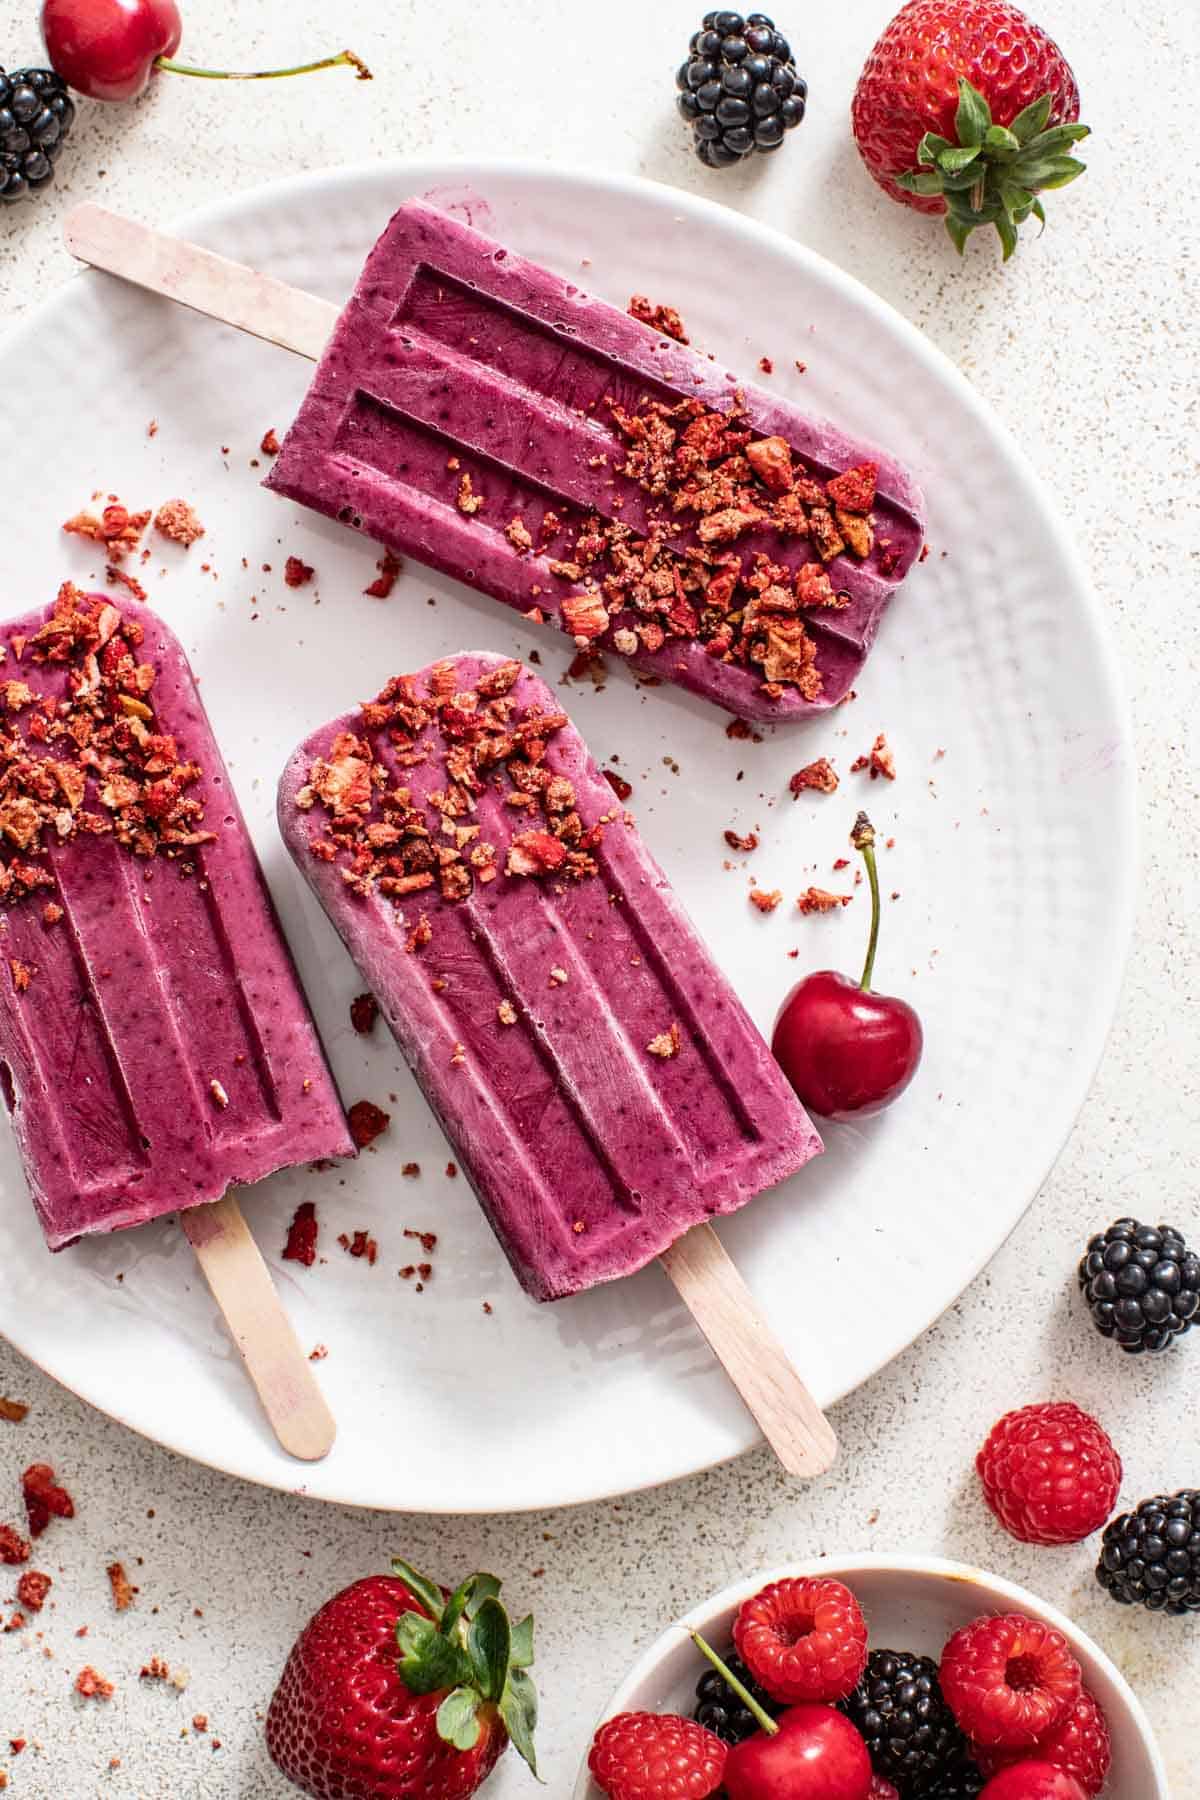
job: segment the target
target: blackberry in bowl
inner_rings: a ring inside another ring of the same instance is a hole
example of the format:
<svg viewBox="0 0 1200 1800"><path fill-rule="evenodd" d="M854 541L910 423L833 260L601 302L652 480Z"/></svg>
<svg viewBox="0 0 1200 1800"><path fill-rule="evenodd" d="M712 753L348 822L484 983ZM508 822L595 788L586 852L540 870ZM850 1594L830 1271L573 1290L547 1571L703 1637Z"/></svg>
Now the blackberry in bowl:
<svg viewBox="0 0 1200 1800"><path fill-rule="evenodd" d="M767 15L755 12L748 15L730 11L710 11L690 41L688 57L676 73L678 110L691 127L696 154L707 167L728 167L755 153L769 153L781 147L786 133L803 120L808 86L797 71L789 44Z"/></svg>

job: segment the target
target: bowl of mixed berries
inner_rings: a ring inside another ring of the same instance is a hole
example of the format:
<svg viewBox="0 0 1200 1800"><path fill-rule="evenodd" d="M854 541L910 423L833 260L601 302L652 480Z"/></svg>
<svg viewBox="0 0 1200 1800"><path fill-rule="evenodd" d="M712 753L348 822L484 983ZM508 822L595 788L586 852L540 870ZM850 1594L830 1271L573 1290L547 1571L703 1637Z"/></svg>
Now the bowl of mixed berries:
<svg viewBox="0 0 1200 1800"><path fill-rule="evenodd" d="M815 1560L745 1580L716 1595L663 1633L619 1688L594 1736L574 1792L577 1800L992 1800L1171 1800L1165 1769L1141 1705L1110 1659L1066 1617L1021 1587L975 1568L934 1558L864 1555L851 1561Z"/></svg>

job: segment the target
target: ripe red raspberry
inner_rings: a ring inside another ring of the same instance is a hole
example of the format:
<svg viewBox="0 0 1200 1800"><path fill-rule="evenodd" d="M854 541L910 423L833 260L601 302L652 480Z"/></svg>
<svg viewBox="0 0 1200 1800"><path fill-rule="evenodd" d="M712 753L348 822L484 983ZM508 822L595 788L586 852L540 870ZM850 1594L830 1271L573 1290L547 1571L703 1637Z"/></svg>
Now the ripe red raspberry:
<svg viewBox="0 0 1200 1800"><path fill-rule="evenodd" d="M954 1633L943 1650L939 1673L943 1693L961 1729L979 1745L1029 1746L1063 1722L1079 1698L1082 1689L1081 1670L1062 1634L1042 1623L1019 1614L981 1617Z"/></svg>
<svg viewBox="0 0 1200 1800"><path fill-rule="evenodd" d="M791 1704L806 1701L831 1703L846 1697L855 1687L867 1661L867 1629L857 1600L845 1584L826 1578L800 1578L772 1583L741 1605L733 1630L736 1648L753 1675L773 1698Z"/></svg>
<svg viewBox="0 0 1200 1800"><path fill-rule="evenodd" d="M1010 1766L987 1783L980 1795L980 1800L1087 1800L1086 1793L1078 1782L1064 1771L1044 1761L1027 1759Z"/></svg>
<svg viewBox="0 0 1200 1800"><path fill-rule="evenodd" d="M978 1747L975 1757L982 1772L989 1777L1028 1755L1052 1764L1072 1775L1089 1796L1099 1796L1107 1778L1111 1762L1110 1738L1104 1714L1092 1695L1084 1689L1073 1707L1058 1725L1037 1740L1030 1750L1010 1751L998 1746Z"/></svg>
<svg viewBox="0 0 1200 1800"><path fill-rule="evenodd" d="M1001 1524L1019 1540L1046 1546L1078 1542L1100 1528L1113 1513L1122 1477L1122 1463L1109 1438L1097 1422L1070 1402L1031 1405L1005 1415L993 1428L975 1460L987 1503Z"/></svg>
<svg viewBox="0 0 1200 1800"><path fill-rule="evenodd" d="M722 1740L691 1720L669 1715L630 1713L617 1716L600 1727L589 1752L588 1766L596 1781L611 1800L705 1800L720 1787L728 1751Z"/></svg>

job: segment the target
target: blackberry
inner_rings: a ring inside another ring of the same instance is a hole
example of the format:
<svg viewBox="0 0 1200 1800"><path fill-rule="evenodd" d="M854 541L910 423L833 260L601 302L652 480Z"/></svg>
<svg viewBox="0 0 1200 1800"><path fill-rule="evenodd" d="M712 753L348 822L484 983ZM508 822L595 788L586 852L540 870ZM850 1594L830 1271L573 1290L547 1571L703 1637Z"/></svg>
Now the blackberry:
<svg viewBox="0 0 1200 1800"><path fill-rule="evenodd" d="M7 73L0 67L0 201L11 201L35 195L53 180L54 163L68 135L75 116L75 108L63 80L52 70L44 68L20 69Z"/></svg>
<svg viewBox="0 0 1200 1800"><path fill-rule="evenodd" d="M987 1779L968 1755L963 1755L942 1777L936 1785L925 1793L924 1800L976 1800L983 1792Z"/></svg>
<svg viewBox="0 0 1200 1800"><path fill-rule="evenodd" d="M695 1720L730 1745L740 1743L759 1730L758 1723L716 1669L708 1669L698 1682L696 1689L696 1703L692 1715ZM731 1652L723 1658L729 1670L771 1717L778 1717L784 1709L782 1705L771 1698L754 1680L744 1662Z"/></svg>
<svg viewBox="0 0 1200 1800"><path fill-rule="evenodd" d="M1097 1579L1113 1599L1122 1604L1140 1604L1152 1611L1176 1615L1200 1611L1200 1490L1183 1489L1172 1495L1161 1495L1142 1501L1133 1512L1117 1516L1104 1530L1100 1557L1096 1570Z"/></svg>
<svg viewBox="0 0 1200 1800"><path fill-rule="evenodd" d="M936 1662L926 1656L880 1648L871 1652L857 1687L839 1706L865 1739L874 1771L899 1787L906 1798L942 1792L938 1785L966 1756L966 1742L941 1691Z"/></svg>
<svg viewBox="0 0 1200 1800"><path fill-rule="evenodd" d="M804 118L808 86L797 71L789 44L765 14L710 11L690 41L688 58L677 71L678 110L691 126L697 156L709 167L725 167L756 151L766 153L779 149L786 133Z"/></svg>
<svg viewBox="0 0 1200 1800"><path fill-rule="evenodd" d="M1168 1225L1146 1226L1131 1218L1122 1218L1091 1239L1078 1268L1079 1283L1097 1329L1131 1354L1162 1351L1187 1332L1200 1314L1200 1256L1190 1251L1181 1234Z"/></svg>

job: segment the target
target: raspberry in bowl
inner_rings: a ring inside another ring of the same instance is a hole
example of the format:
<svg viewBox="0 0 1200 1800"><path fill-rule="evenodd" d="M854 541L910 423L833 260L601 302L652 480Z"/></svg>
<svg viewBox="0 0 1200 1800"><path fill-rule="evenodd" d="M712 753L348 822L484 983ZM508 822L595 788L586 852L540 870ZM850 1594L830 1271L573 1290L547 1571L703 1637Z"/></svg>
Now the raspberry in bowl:
<svg viewBox="0 0 1200 1800"><path fill-rule="evenodd" d="M624 1679L604 1711L605 1720L632 1713L686 1717L709 1734L703 1743L718 1763L725 1745L725 1790L739 1792L739 1746L775 1724L784 1738L807 1730L830 1741L831 1794L861 1786L861 1772L821 1713L829 1707L850 1724L870 1753L872 1771L865 1799L921 1791L934 1768L947 1774L931 1791L979 1793L984 1781L1007 1775L1051 1756L1062 1777L1059 1788L1106 1800L1170 1800L1166 1771L1141 1705L1116 1667L1091 1639L1057 1610L1020 1586L976 1568L935 1558L865 1555L845 1560L822 1559L754 1575L703 1601L661 1635ZM1029 1660L1030 1704L1006 1708L995 1693L995 1674L1011 1648ZM572 1800L606 1800L606 1790L589 1771L586 1749ZM732 1689L696 1645L697 1633L734 1678ZM985 1748L969 1743L961 1723L969 1720L994 1741ZM766 1759L758 1759L744 1790L756 1795ZM985 1622L996 1629L963 1638L955 1635ZM847 1693L847 1675L862 1661L858 1685Z"/></svg>

